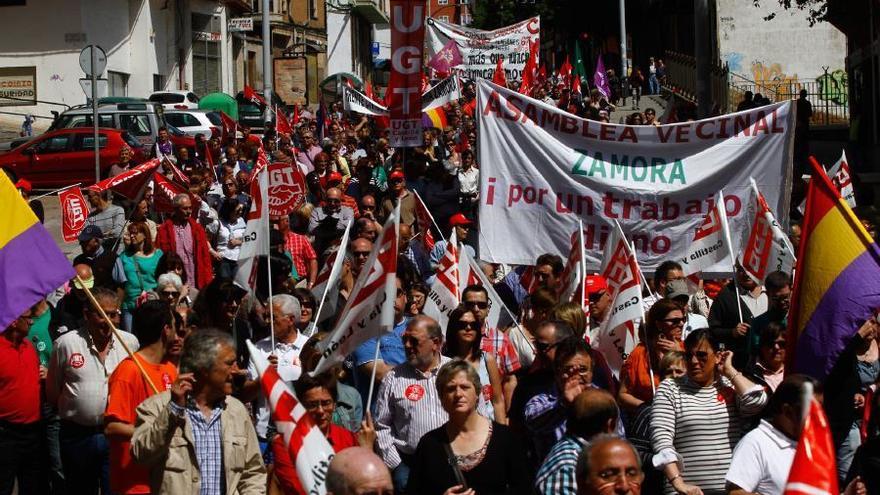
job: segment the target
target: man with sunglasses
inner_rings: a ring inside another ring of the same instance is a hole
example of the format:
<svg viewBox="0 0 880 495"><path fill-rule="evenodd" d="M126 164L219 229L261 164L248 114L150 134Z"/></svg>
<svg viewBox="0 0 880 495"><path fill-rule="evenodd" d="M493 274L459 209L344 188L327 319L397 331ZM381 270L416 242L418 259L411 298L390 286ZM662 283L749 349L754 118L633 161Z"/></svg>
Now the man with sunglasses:
<svg viewBox="0 0 880 495"><path fill-rule="evenodd" d="M471 230L473 222L459 212L450 217L448 223L450 230L454 229L459 250L464 248L472 258L476 259L475 250L469 245L465 243ZM440 261L445 255L448 242L446 239L440 239L435 244L430 254L430 264L432 269L436 271L439 267ZM429 279L428 284L432 283Z"/></svg>
<svg viewBox="0 0 880 495"><path fill-rule="evenodd" d="M768 298L761 284L756 283L745 271L741 265L737 262L735 278L719 292L712 305L708 318L709 327L718 340L734 353L734 366L741 370L747 366L749 359L749 342L748 335L753 317L766 313L768 306ZM740 310L742 315L742 322L740 318Z"/></svg>
<svg viewBox="0 0 880 495"><path fill-rule="evenodd" d="M792 279L790 275L781 271L774 271L767 275L764 285L768 302L768 308L766 312L757 316L752 320L748 335L748 352L751 357L756 357L758 353L760 337L770 323L777 323L784 327L787 325L787 320L792 294Z"/></svg>
<svg viewBox="0 0 880 495"><path fill-rule="evenodd" d="M337 188L332 187L325 191L322 206L313 209L309 219L308 231L313 237L313 246L316 252L323 252L332 241L338 239L346 229L347 225L353 221L354 213L352 209L342 205L342 192Z"/></svg>
<svg viewBox="0 0 880 495"><path fill-rule="evenodd" d="M85 327L67 332L57 339L50 359L46 385L47 400L56 407L61 420L60 441L62 461L67 485L76 488L79 494L97 494L100 486L101 493L111 493L109 483L109 445L104 433L104 414L107 404L109 378L119 363L128 357L122 345L116 341L110 325L95 308L88 304L83 308ZM98 303L114 326L118 327L121 313L117 294L111 290L97 287L92 292ZM119 330L118 334L133 352L140 347L135 335Z"/></svg>
<svg viewBox="0 0 880 495"><path fill-rule="evenodd" d="M382 221L386 218L393 212L396 205L400 203L400 220L402 224L413 225L416 219L415 215L416 201L415 196L406 186L406 182L404 174L401 170L395 170L388 176L389 189L388 196L382 203Z"/></svg>

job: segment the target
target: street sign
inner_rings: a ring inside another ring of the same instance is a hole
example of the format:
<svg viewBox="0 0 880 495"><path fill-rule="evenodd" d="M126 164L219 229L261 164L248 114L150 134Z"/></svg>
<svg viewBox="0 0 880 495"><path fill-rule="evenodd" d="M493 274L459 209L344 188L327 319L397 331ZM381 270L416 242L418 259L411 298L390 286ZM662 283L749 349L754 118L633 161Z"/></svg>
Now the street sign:
<svg viewBox="0 0 880 495"><path fill-rule="evenodd" d="M372 42L371 45L371 49L372 59L374 60L378 58L380 53L380 46L379 42Z"/></svg>
<svg viewBox="0 0 880 495"><path fill-rule="evenodd" d="M109 85L107 79L97 79L97 98L103 98L109 96ZM82 89L85 94L87 99L92 99L92 80L89 78L80 78L79 82Z"/></svg>
<svg viewBox="0 0 880 495"><path fill-rule="evenodd" d="M80 66L86 75L92 75L92 47L96 47L97 51L95 59L96 60L95 69L95 74L98 75L102 74L106 68L107 64L107 56L103 49L95 45L88 45L80 52L79 59Z"/></svg>
<svg viewBox="0 0 880 495"><path fill-rule="evenodd" d="M230 32L248 32L253 31L253 18L247 17L242 18L230 18L228 23L227 30Z"/></svg>

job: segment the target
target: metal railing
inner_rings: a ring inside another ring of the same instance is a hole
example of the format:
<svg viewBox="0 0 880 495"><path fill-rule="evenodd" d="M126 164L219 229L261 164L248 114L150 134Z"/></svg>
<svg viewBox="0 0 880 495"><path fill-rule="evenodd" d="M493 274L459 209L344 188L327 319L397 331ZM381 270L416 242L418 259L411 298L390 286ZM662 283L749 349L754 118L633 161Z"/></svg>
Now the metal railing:
<svg viewBox="0 0 880 495"><path fill-rule="evenodd" d="M695 102L697 93L696 61L694 56L672 51L666 51L664 62L666 66L666 76L661 83L664 89L688 101ZM710 83L713 106L716 111L722 113L727 112L729 108L729 93L728 77L729 71L726 65L713 65L710 70Z"/></svg>
<svg viewBox="0 0 880 495"><path fill-rule="evenodd" d="M791 79L763 81L759 83L736 74L731 74L729 84L730 88L728 101L730 109L735 109L743 97L746 91L750 91L754 94L759 94L773 102L797 99L801 90L807 90L807 98L812 104L813 112L810 122L813 126L847 125L849 121L848 85L845 71L836 71L829 73L826 67L823 75L816 79Z"/></svg>

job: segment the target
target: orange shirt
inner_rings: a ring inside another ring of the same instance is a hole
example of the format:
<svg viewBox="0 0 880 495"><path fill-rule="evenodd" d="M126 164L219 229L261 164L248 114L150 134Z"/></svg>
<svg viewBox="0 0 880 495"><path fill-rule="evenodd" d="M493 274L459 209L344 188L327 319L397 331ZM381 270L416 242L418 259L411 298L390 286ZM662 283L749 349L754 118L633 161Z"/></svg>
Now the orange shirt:
<svg viewBox="0 0 880 495"><path fill-rule="evenodd" d="M136 418L136 407L154 393L131 358L125 358L116 368L110 378L107 407L104 415L105 421L117 421L134 425ZM149 471L147 466L134 463L130 451L130 441L110 436L109 440L110 446L110 483L112 492L120 494L150 494ZM177 376L176 366L168 362L157 364L149 363L136 353L137 358L160 392L170 389L171 385Z"/></svg>
<svg viewBox="0 0 880 495"><path fill-rule="evenodd" d="M650 402L653 397L653 389L651 385L651 377L649 371L650 363L647 348L643 343L639 343L633 350L624 363L621 370L621 377L626 385L628 393L643 401ZM656 372L654 375L654 386L659 388L660 378Z"/></svg>

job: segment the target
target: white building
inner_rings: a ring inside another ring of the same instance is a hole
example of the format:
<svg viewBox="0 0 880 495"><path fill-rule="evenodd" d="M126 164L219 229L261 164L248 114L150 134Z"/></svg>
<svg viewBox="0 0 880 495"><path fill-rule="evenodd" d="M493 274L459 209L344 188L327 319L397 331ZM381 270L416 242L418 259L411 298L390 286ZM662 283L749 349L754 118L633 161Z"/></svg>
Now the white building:
<svg viewBox="0 0 880 495"><path fill-rule="evenodd" d="M249 2L242 0L19 0L0 4L0 14L4 28L0 33L0 108L5 118L21 122L21 117L13 114L32 114L38 117L51 117L50 111L63 111L65 107L85 103L86 98L78 80L85 77L79 65L79 53L87 44L97 44L107 53L107 68L101 77L108 78L109 96L147 97L152 91L186 89L201 95L215 91L233 92L232 43L226 31L228 6L247 7ZM48 121L38 121L39 127Z"/></svg>
<svg viewBox="0 0 880 495"><path fill-rule="evenodd" d="M342 72L354 74L362 80L371 80L373 57L373 42L379 42L375 33L389 24L389 0L340 0L327 3L327 55L328 59L327 74L332 75ZM381 44L386 44L386 51L390 45L389 39L383 39ZM390 33L386 28L385 33Z"/></svg>

